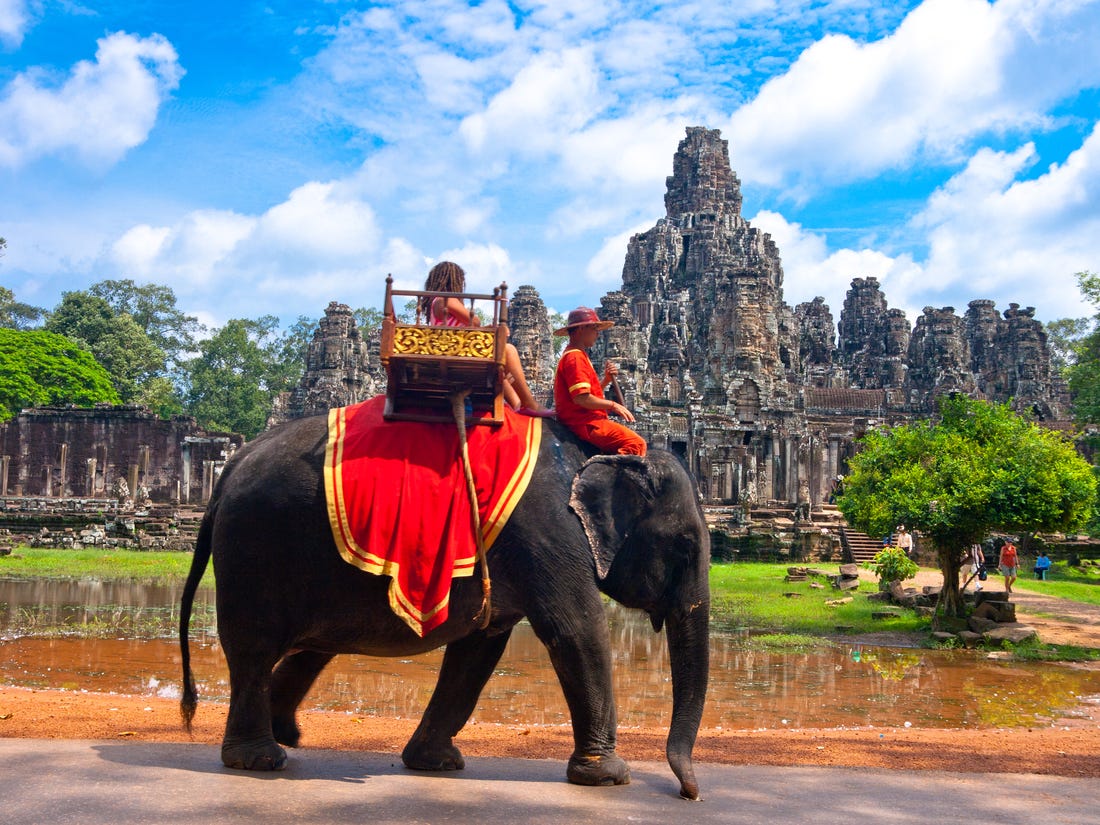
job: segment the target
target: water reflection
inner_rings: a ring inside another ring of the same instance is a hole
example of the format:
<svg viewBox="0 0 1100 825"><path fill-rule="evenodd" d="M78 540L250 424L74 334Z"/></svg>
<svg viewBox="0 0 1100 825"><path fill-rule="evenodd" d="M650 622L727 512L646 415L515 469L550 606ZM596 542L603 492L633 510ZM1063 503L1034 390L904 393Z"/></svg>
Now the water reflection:
<svg viewBox="0 0 1100 825"><path fill-rule="evenodd" d="M1100 696L1100 672L1067 666L997 662L970 652L864 648L785 654L746 649L743 638L728 633L712 638L711 684L703 725L730 729L856 726L977 727L1048 724L1081 708L1083 697ZM180 588L122 583L0 581L0 678L6 684L152 695L179 696L179 655L174 638ZM437 651L405 660L341 655L324 671L305 702L308 707L391 717L419 717L432 691L443 653ZM664 637L653 633L645 616L613 605L607 609L614 654L615 689L621 726L668 726L672 688ZM524 623L516 631L473 716L482 723L567 724L568 711L544 649ZM228 700L228 674L214 634L192 631L193 667L205 700ZM28 633L28 624L45 630L51 621L63 627L99 620L104 616L140 615L144 639L122 632L92 639ZM202 589L196 604L200 614L213 614L213 590Z"/></svg>

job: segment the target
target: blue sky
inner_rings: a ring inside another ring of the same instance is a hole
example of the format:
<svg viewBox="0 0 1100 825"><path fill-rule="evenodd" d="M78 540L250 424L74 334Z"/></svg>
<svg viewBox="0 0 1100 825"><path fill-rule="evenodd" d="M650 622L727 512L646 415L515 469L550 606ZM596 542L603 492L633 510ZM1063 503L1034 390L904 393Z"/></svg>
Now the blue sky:
<svg viewBox="0 0 1100 825"><path fill-rule="evenodd" d="M742 185L744 218L773 235L782 255L788 304L825 296L836 319L852 277L876 276L912 322L924 305L965 307L975 297L1035 306L1041 320L1090 314L1077 293L1074 272L1100 269L1100 0L934 0L880 3L855 0L682 0L675 3L581 0L464 3L436 0L412 2L0 0L0 234L9 241L0 279L22 301L52 309L63 293L111 277L170 285L182 308L213 326L235 317L320 315L331 299L357 306L378 306L388 271L406 288L420 285L431 262L448 257L465 266L472 289L533 283L553 310L593 303L618 285L629 236L662 218L665 181L686 126L720 128Z"/></svg>

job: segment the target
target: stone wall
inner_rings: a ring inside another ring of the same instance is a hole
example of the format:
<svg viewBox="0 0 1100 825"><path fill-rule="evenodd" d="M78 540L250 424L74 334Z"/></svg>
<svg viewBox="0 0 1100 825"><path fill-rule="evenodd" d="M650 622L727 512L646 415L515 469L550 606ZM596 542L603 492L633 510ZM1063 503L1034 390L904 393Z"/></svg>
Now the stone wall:
<svg viewBox="0 0 1100 825"><path fill-rule="evenodd" d="M240 435L203 432L190 417L160 418L145 407L100 405L93 409L54 407L28 409L0 427L0 496L25 496L47 498L129 499L131 506L145 499L158 501L205 502L225 461L244 442Z"/></svg>

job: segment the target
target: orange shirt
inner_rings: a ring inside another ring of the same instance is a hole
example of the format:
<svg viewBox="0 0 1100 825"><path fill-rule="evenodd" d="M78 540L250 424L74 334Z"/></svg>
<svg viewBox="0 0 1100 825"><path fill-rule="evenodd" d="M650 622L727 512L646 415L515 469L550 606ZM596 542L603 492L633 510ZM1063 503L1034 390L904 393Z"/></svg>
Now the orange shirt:
<svg viewBox="0 0 1100 825"><path fill-rule="evenodd" d="M597 398L604 398L601 381L586 353L582 349L570 348L563 353L556 370L554 394L556 415L561 422L572 429L582 425L610 417L606 410L590 410L582 407L573 401L574 396L589 394Z"/></svg>
<svg viewBox="0 0 1100 825"><path fill-rule="evenodd" d="M1017 567L1018 563L1017 552L1015 546L1007 544L1002 547L1000 564L1007 567Z"/></svg>

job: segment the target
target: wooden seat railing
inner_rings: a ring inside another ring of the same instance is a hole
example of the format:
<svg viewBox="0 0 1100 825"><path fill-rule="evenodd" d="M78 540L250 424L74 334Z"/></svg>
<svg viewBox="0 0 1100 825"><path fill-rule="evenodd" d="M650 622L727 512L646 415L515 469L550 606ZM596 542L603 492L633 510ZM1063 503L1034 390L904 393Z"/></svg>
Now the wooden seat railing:
<svg viewBox="0 0 1100 825"><path fill-rule="evenodd" d="M503 422L503 382L506 344L508 339L506 285L502 283L489 294L437 292L394 289L392 276L387 276L379 360L388 374L384 419L430 422L455 422L451 399L455 393L468 390L466 424L499 425ZM481 326L457 327L431 324L430 303L436 298L458 298L466 304L473 318L475 301L492 301L491 323ZM416 299L414 323L404 323L397 318L393 305L394 296Z"/></svg>

